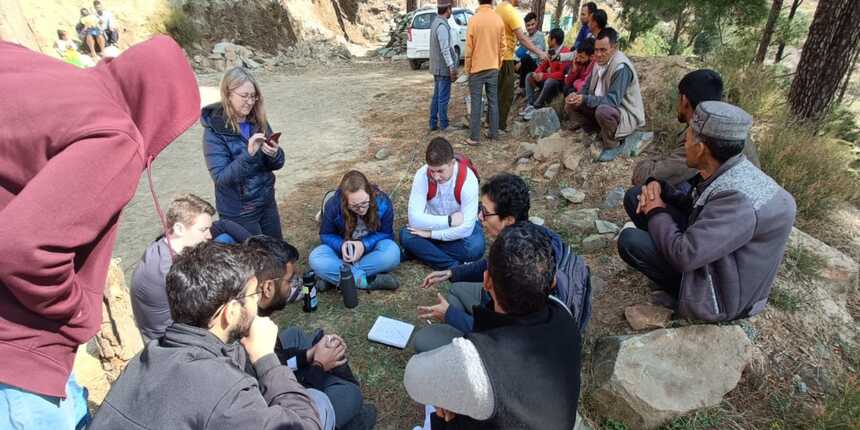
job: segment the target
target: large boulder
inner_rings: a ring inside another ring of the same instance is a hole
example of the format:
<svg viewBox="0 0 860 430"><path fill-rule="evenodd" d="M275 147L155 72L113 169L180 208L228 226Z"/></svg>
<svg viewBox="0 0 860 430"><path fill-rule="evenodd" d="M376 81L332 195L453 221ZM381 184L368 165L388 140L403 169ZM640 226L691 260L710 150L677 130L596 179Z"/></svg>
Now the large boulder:
<svg viewBox="0 0 860 430"><path fill-rule="evenodd" d="M544 162L549 161L555 161L559 159L569 141L567 138L560 133L556 133L538 140L537 145L534 149L533 157L538 161Z"/></svg>
<svg viewBox="0 0 860 430"><path fill-rule="evenodd" d="M824 281L831 286L834 293L841 294L849 293L855 290L858 282L858 263L840 251L811 236L796 228L793 228L788 241L788 248L801 248L817 256L821 264L818 276Z"/></svg>
<svg viewBox="0 0 860 430"><path fill-rule="evenodd" d="M582 233L591 233L596 232L596 222L598 218L599 210L595 208L588 209L568 210L563 213L561 219L562 223L573 227Z"/></svg>
<svg viewBox="0 0 860 430"><path fill-rule="evenodd" d="M753 346L740 326L697 325L675 329L663 329L640 335L608 337L600 339L595 347L594 366L596 389L593 396L594 404L602 415L624 423L630 428L654 429L674 418L698 409L715 406L720 403L724 395L736 387L744 370L752 358Z"/></svg>
<svg viewBox="0 0 860 430"><path fill-rule="evenodd" d="M535 111L533 116L529 122L529 131L531 136L535 138L540 138L549 136L557 132L562 128L558 116L553 108L547 107Z"/></svg>

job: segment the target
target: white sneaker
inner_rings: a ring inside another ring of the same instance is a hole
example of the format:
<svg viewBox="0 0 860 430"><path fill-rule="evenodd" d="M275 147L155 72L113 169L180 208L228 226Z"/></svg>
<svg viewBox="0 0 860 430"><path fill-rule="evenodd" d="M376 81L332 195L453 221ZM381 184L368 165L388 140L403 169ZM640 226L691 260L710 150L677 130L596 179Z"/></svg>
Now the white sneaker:
<svg viewBox="0 0 860 430"><path fill-rule="evenodd" d="M536 109L531 105L526 105L526 107L518 114L521 116L525 116L531 112L532 112Z"/></svg>

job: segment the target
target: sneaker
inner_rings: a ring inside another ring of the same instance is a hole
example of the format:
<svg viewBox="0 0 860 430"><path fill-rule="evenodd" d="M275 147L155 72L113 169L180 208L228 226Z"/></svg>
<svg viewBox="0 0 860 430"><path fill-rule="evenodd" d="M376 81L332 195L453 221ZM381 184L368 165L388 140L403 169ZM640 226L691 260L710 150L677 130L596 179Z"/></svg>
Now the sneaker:
<svg viewBox="0 0 860 430"><path fill-rule="evenodd" d="M389 290L389 291L398 289L400 285L399 280L393 275L385 273L381 274L377 274L374 279L369 282L366 288L368 290Z"/></svg>
<svg viewBox="0 0 860 430"><path fill-rule="evenodd" d="M287 300L287 303L294 303L303 299L304 297L303 288L300 286L291 289L291 293ZM321 281L318 278L317 282Z"/></svg>
<svg viewBox="0 0 860 430"><path fill-rule="evenodd" d="M519 114L519 116L524 116L531 112L535 111L536 109L531 105L526 105L521 111Z"/></svg>
<svg viewBox="0 0 860 430"><path fill-rule="evenodd" d="M619 145L618 147L614 148L603 149L602 151L595 161L600 162L608 162L612 161L624 152L624 145Z"/></svg>
<svg viewBox="0 0 860 430"><path fill-rule="evenodd" d="M361 408L358 414L343 427L342 430L372 430L375 426L377 418L377 411L374 405L369 403L364 403Z"/></svg>
<svg viewBox="0 0 860 430"><path fill-rule="evenodd" d="M522 118L526 121L530 121L533 117L535 114L537 110L534 108L522 115Z"/></svg>
<svg viewBox="0 0 860 430"><path fill-rule="evenodd" d="M315 288L317 289L318 293L324 292L333 288L334 286L335 285L329 283L323 279L318 277L315 284Z"/></svg>

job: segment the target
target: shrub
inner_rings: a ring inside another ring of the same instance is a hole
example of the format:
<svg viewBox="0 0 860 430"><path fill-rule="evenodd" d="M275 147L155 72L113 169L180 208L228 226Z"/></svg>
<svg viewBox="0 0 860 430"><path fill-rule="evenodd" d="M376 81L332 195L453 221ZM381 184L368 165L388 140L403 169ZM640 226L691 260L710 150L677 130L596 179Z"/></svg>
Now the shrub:
<svg viewBox="0 0 860 430"><path fill-rule="evenodd" d="M798 225L803 226L811 226L821 219L839 201L857 202L860 195L860 182L857 175L847 170L852 157L848 148L829 138L817 137L811 127L782 120L769 127L766 132L759 135L758 146L761 168L792 194L796 201L798 210Z"/></svg>
<svg viewBox="0 0 860 430"><path fill-rule="evenodd" d="M164 32L171 36L179 45L185 48L190 48L196 42L201 40L202 34L195 24L182 9L173 7L164 21Z"/></svg>

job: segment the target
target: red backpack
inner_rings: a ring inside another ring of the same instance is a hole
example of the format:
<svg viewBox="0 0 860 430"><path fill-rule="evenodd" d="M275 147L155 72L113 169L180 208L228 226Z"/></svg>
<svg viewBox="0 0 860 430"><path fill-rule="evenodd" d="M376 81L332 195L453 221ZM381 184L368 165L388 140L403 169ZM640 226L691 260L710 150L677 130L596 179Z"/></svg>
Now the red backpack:
<svg viewBox="0 0 860 430"><path fill-rule="evenodd" d="M467 177L468 170L471 170L479 181L481 181L476 168L470 159L464 155L460 154L455 154L455 159L459 166L454 190L455 198L458 204L461 204L461 192ZM432 177L428 168L427 172L428 184L427 200L428 202L436 196L437 190L437 183Z"/></svg>

